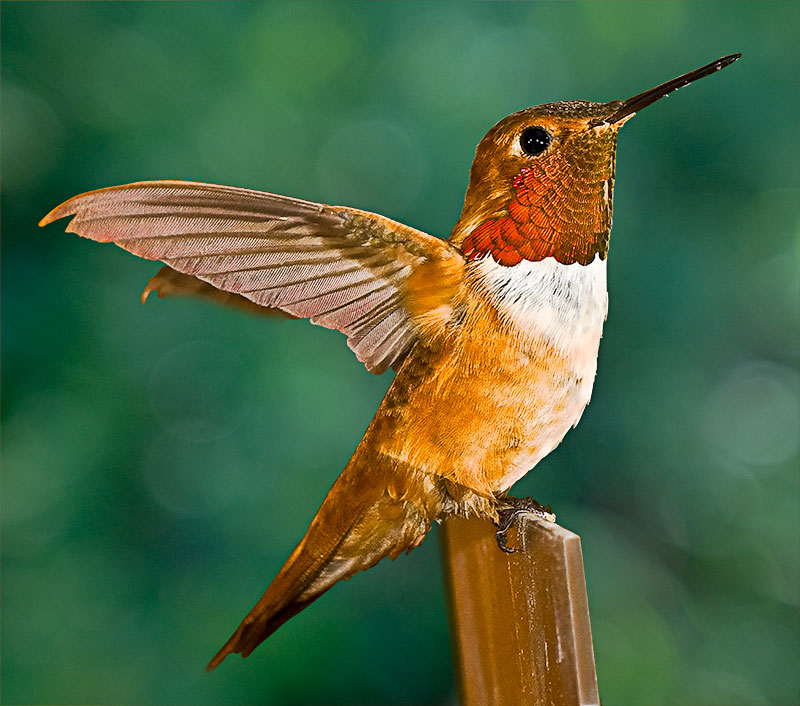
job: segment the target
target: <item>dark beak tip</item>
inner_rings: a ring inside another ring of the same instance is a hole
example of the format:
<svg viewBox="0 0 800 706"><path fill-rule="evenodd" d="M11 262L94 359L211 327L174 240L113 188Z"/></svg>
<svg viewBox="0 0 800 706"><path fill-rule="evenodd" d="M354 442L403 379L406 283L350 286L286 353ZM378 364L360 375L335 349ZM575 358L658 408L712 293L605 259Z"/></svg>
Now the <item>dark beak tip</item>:
<svg viewBox="0 0 800 706"><path fill-rule="evenodd" d="M742 56L741 52L738 52L721 58L716 62L712 62L717 64L716 69L717 71L733 63L738 60Z"/></svg>
<svg viewBox="0 0 800 706"><path fill-rule="evenodd" d="M676 90L685 86L699 79L710 75L736 61L741 57L741 52L726 56L655 87L622 102L620 106L602 122L613 124L635 113Z"/></svg>

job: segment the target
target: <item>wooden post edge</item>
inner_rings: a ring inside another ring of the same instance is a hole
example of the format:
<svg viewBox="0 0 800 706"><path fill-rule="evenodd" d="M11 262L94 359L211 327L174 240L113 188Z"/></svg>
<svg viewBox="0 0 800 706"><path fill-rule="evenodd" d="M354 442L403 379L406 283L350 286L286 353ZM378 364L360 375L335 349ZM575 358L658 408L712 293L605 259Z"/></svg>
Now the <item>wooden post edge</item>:
<svg viewBox="0 0 800 706"><path fill-rule="evenodd" d="M443 545L445 575L449 597L455 662L464 706L597 706L599 702L580 537L564 528L531 515L522 515L517 525L518 531L509 531L509 546L518 549L514 554L505 554L497 546L494 525L484 520L453 517L445 521Z"/></svg>

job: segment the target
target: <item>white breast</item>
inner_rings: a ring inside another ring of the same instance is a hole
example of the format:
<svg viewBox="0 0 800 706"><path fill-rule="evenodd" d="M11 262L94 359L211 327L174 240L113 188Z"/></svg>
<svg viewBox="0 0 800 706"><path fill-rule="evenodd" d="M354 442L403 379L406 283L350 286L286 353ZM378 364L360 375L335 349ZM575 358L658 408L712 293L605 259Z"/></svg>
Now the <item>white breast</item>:
<svg viewBox="0 0 800 706"><path fill-rule="evenodd" d="M536 410L525 440L503 479L503 487L509 487L558 445L569 429L577 424L590 398L597 368L597 354L608 307L606 283L606 261L597 257L588 265L573 264L565 265L550 257L537 262L523 261L512 267L501 266L488 256L477 263L475 272L496 308L520 337L520 357L540 370L545 361L534 354L543 343L553 347L560 360L567 362L571 374L564 376L560 371L543 384L540 375L532 375L532 380L537 380L531 399ZM530 359L525 350L532 350Z"/></svg>
<svg viewBox="0 0 800 706"><path fill-rule="evenodd" d="M541 337L565 354L579 356L589 348L595 358L608 308L608 299L606 281L606 261L598 256L589 265L573 264L565 265L551 257L535 262L524 260L512 267L500 266L490 255L478 262L477 273L499 311L520 333Z"/></svg>

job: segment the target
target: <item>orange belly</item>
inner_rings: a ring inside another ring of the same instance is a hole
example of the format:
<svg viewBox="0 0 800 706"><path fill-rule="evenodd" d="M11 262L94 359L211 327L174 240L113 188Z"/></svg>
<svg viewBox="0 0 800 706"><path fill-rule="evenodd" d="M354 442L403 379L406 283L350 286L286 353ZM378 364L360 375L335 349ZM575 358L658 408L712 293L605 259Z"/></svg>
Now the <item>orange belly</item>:
<svg viewBox="0 0 800 706"><path fill-rule="evenodd" d="M590 354L567 356L534 334L522 336L503 322L495 309L482 300L473 298L459 327L434 346L415 348L399 372L363 441L373 451L416 469L452 480L485 496L506 490L558 444L568 430L577 422L588 400L595 374L597 341L589 342Z"/></svg>

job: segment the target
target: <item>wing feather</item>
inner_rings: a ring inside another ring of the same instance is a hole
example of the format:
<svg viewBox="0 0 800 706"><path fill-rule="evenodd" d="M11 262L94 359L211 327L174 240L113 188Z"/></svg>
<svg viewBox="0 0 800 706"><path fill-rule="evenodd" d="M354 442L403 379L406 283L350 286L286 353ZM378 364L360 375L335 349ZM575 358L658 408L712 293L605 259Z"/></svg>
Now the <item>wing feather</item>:
<svg viewBox="0 0 800 706"><path fill-rule="evenodd" d="M195 294L208 295L207 285L192 285L193 278L264 307L278 309L296 317L309 317L314 324L343 331L358 359L376 374L400 363L418 338L413 315L404 308L404 295L411 272L425 261L462 260L459 251L444 241L378 215L354 209L325 205L253 190L192 182L153 181L103 189L76 196L53 210L39 225L44 225L64 216L73 216L66 230L102 242L112 242L141 257L162 261L178 275L163 270L152 281L145 294L163 282L171 292L184 290Z"/></svg>

